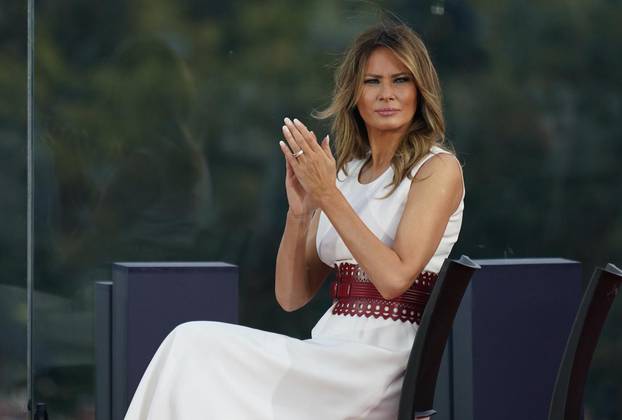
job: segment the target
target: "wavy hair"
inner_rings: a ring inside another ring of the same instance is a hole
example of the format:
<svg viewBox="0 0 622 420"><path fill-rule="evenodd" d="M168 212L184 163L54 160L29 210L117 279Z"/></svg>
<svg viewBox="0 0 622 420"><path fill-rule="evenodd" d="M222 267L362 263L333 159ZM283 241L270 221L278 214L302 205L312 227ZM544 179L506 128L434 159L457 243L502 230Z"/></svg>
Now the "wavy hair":
<svg viewBox="0 0 622 420"><path fill-rule="evenodd" d="M392 194L406 176L412 179L411 169L427 154L434 145L445 148L445 124L442 109L442 100L441 89L438 77L427 50L421 38L409 27L403 23L384 21L366 30L356 38L350 48L345 51L335 73L334 80L335 84L331 103L326 109L311 113L312 117L319 119L333 118L331 129L334 139L337 173L343 169L348 176L345 166L350 160L364 158L370 150L369 140L365 124L356 106L362 92L366 64L372 52L379 47L387 47L408 68L413 78L417 91L417 102L416 111L409 127L395 153L391 161L394 171L391 189L384 198Z"/></svg>

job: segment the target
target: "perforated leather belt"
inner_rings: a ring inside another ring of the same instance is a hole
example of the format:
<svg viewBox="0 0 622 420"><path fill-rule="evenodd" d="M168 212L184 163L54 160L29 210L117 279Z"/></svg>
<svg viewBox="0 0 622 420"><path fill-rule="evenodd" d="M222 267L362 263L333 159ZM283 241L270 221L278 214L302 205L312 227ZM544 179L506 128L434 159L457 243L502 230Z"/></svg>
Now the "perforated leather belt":
<svg viewBox="0 0 622 420"><path fill-rule="evenodd" d="M371 317L407 321L419 324L426 304L428 300L438 275L429 271L422 272L415 280L410 288L400 296L389 300L384 298L369 279L367 273L357 264L343 262L335 264L336 274L336 280L332 282L330 291L332 299L337 301L332 310L332 314Z"/></svg>

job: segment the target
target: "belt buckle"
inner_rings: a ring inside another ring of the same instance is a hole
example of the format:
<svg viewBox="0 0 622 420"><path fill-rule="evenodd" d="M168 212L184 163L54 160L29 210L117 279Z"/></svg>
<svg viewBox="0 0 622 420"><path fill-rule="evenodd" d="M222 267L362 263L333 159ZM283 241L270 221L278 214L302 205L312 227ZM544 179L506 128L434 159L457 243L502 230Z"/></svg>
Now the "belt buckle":
<svg viewBox="0 0 622 420"><path fill-rule="evenodd" d="M343 283L339 282L338 284L337 282L336 293L336 297L338 298L342 298L349 297L351 292L351 283Z"/></svg>
<svg viewBox="0 0 622 420"><path fill-rule="evenodd" d="M335 281L331 284L330 293L331 297L333 300L338 299L338 284L340 284L336 281Z"/></svg>

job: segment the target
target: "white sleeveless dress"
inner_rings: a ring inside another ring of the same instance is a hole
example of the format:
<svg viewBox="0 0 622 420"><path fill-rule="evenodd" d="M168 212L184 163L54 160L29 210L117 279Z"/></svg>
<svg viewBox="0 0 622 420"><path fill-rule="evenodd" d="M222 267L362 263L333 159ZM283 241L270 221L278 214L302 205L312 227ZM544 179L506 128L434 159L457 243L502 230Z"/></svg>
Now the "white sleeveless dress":
<svg viewBox="0 0 622 420"><path fill-rule="evenodd" d="M195 321L179 325L163 341L145 372L124 419L183 420L342 420L351 419L386 420L396 418L403 376L418 325L389 319L332 314L332 305L313 328L310 339L301 340L283 335L226 323L210 321ZM367 226L387 245L392 246L412 180L405 178L391 196L382 200L377 198L386 194L393 175L392 167L371 183L361 184L357 179L365 158L348 162L348 177L341 171L335 183ZM321 260L332 268L337 261L356 262L323 212L319 222L316 244ZM465 196L450 218L441 242L425 270L437 272L459 236ZM430 158L445 151L435 146L412 170L413 174Z"/></svg>

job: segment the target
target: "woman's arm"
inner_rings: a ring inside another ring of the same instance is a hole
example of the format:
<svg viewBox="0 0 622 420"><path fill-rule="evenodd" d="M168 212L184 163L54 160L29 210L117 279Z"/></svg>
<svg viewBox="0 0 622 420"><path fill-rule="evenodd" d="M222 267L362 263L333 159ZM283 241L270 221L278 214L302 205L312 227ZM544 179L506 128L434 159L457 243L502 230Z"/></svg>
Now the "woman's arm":
<svg viewBox="0 0 622 420"><path fill-rule="evenodd" d="M319 258L315 244L319 219L320 211L318 208L313 215L309 215L297 217L288 211L285 228L279 248L276 261L275 286L275 295L280 306L287 311L293 311L300 308L310 301L317 292L331 270L329 266L325 265Z"/></svg>
<svg viewBox="0 0 622 420"><path fill-rule="evenodd" d="M325 213L355 259L369 275L371 280L384 298L391 299L406 291L431 258L439 244L449 219L461 200L463 183L460 163L451 155L440 154L433 157L420 168L412 182L393 246L387 246L370 231L338 189L334 181L336 163L328 144L327 135L320 146L314 134L295 118L293 122L286 118L283 132L292 150L302 150L303 154L296 158L290 153L286 153L287 147L281 141L281 149L301 185Z"/></svg>
<svg viewBox="0 0 622 420"><path fill-rule="evenodd" d="M420 168L411 185L403 214L398 227L393 247L387 246L369 229L355 212L343 195L336 188L321 198L320 206L325 213L355 259L369 275L370 279L384 298L391 299L404 293L427 264L436 251L451 215L460 203L463 190L463 182L460 164L453 155L440 154L433 157Z"/></svg>

